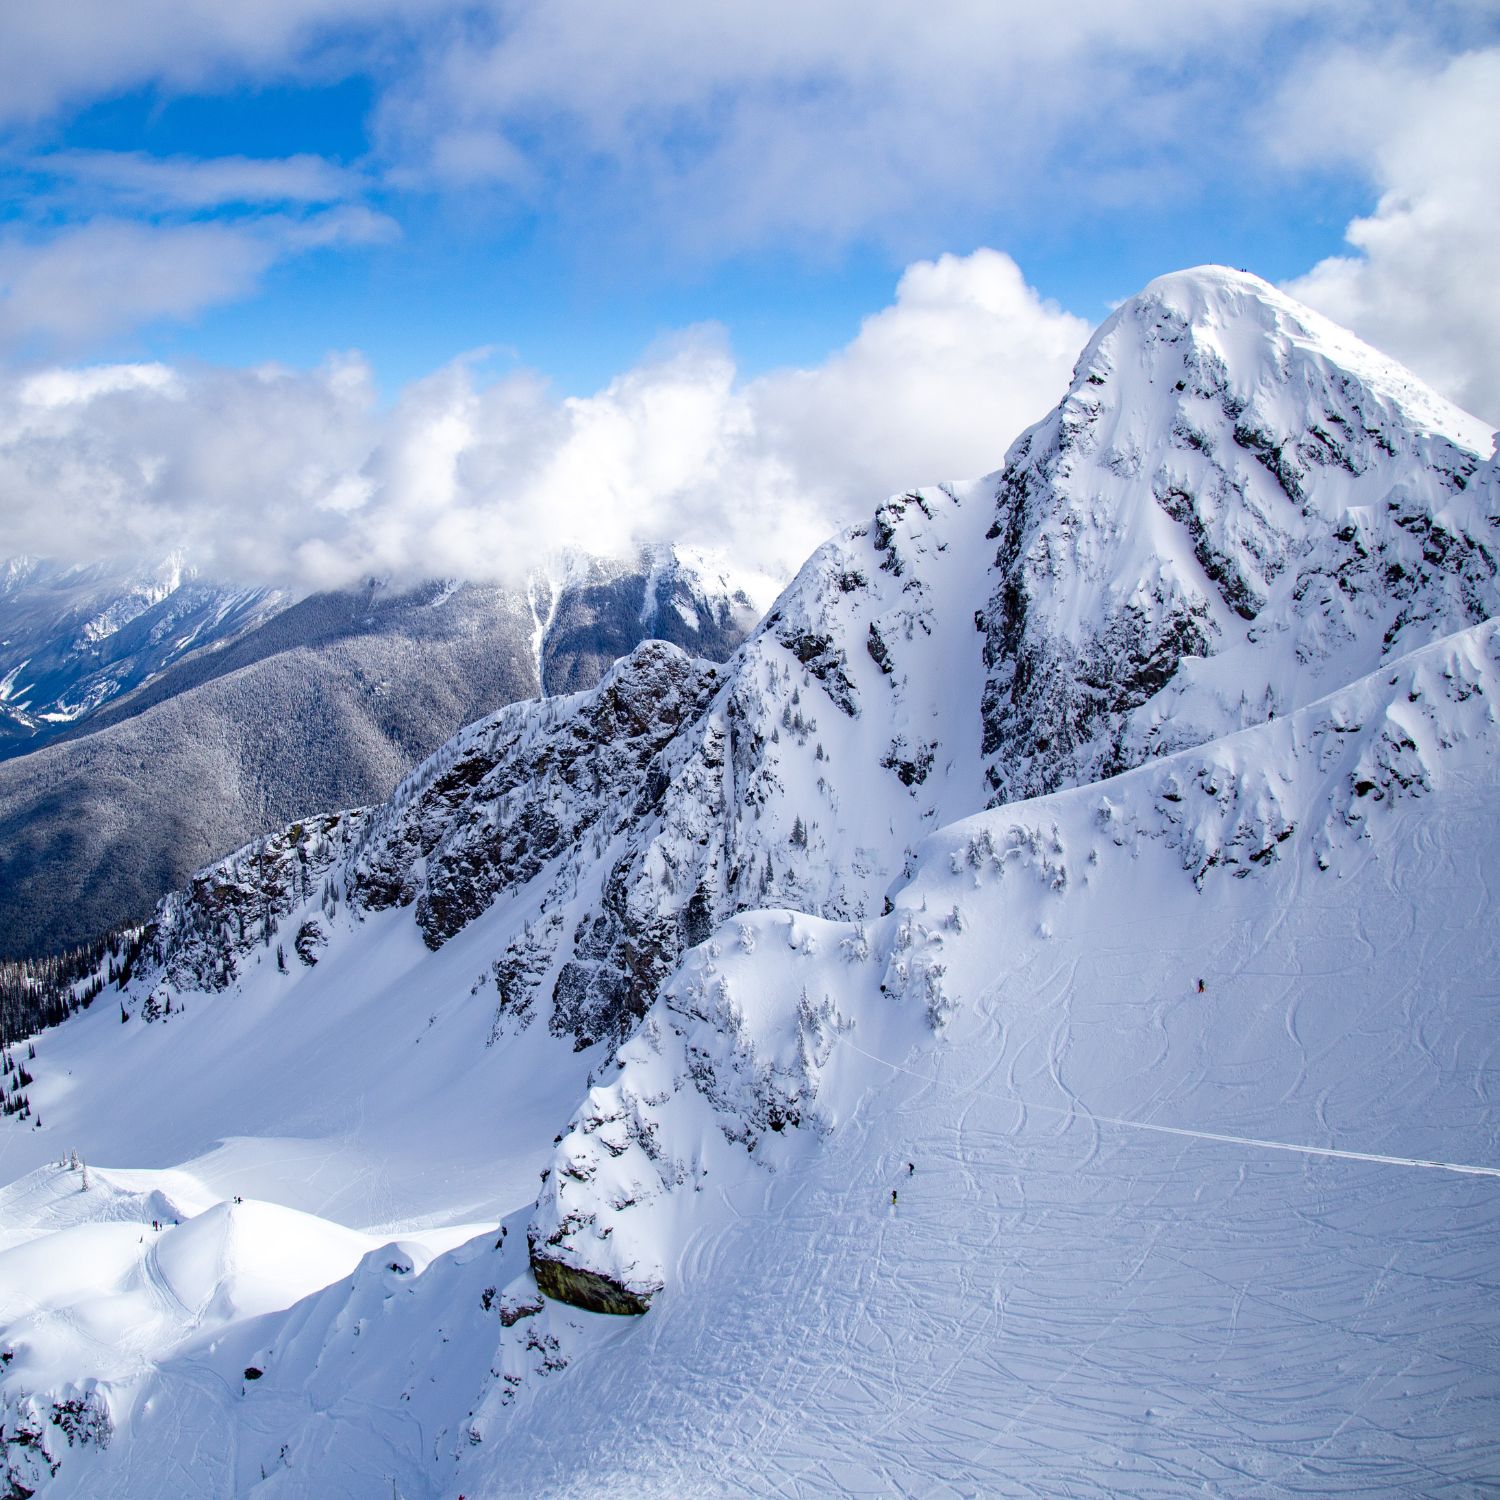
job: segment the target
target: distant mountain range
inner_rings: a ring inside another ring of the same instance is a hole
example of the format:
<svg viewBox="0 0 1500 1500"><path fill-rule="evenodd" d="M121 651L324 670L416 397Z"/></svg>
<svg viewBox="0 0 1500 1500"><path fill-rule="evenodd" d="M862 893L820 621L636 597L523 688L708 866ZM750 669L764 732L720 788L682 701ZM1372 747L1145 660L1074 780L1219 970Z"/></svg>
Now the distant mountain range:
<svg viewBox="0 0 1500 1500"><path fill-rule="evenodd" d="M0 562L0 758L23 754L90 723L104 710L190 655L215 651L289 607L291 597L275 589L229 589L200 581L179 556L153 566L107 563L83 567L24 557Z"/></svg>
<svg viewBox="0 0 1500 1500"><path fill-rule="evenodd" d="M275 591L227 589L203 582L177 560L136 573L13 560L0 576L0 763L0 957L39 954L94 939L110 927L145 917L156 899L206 861L311 809L367 803L385 795L405 771L466 721L516 699L592 685L612 661L644 638L662 638L709 657L727 656L757 616L748 596L708 559L657 547L628 565L577 557L514 588L450 581L397 590L380 585L299 599Z"/></svg>

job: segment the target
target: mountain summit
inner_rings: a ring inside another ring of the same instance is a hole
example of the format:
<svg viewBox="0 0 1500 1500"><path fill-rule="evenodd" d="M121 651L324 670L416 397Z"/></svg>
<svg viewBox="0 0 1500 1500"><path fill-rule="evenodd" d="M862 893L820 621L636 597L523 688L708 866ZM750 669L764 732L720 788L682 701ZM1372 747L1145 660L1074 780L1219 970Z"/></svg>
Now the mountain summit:
<svg viewBox="0 0 1500 1500"><path fill-rule="evenodd" d="M1449 630L1496 613L1495 488L1489 433L1382 356L1251 275L1202 267L1160 279L1118 309L1088 343L1062 404L1014 445L997 480L992 539L998 543L985 615L984 754L998 801L1115 773L1142 760L1287 711Z"/></svg>

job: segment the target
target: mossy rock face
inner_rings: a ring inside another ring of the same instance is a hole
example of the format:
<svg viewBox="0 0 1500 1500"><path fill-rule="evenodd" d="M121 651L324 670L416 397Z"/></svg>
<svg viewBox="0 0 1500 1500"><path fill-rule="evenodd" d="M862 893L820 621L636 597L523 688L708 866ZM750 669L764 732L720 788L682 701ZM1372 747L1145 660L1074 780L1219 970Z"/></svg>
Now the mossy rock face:
<svg viewBox="0 0 1500 1500"><path fill-rule="evenodd" d="M587 1311L616 1315L639 1315L647 1312L652 1293L637 1293L601 1274L535 1255L530 1264L539 1289L547 1297Z"/></svg>

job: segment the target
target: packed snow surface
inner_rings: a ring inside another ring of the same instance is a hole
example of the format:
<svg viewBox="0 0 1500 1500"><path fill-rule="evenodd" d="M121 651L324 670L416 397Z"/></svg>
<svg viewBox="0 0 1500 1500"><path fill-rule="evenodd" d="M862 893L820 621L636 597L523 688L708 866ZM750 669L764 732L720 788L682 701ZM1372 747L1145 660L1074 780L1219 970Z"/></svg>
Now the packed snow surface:
<svg viewBox="0 0 1500 1500"><path fill-rule="evenodd" d="M163 904L124 984L36 1043L29 1117L0 1124L0 1478L47 1495L320 1497L1473 1495L1500 1483L1500 931L1493 916L1500 879L1500 500L1487 433L1388 362L1252 278L1211 268L1156 281L1096 334L1059 409L1018 441L995 477L901 496L816 554L734 659L719 668L648 642L588 692L510 708L471 727L405 780L387 805L306 822L239 852Z"/></svg>

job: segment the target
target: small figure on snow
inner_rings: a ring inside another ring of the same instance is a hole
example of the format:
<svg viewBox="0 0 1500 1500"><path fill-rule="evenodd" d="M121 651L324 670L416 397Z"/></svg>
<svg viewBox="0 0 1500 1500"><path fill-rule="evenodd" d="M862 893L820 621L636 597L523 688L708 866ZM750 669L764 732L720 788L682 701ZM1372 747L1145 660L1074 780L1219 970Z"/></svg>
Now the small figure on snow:
<svg viewBox="0 0 1500 1500"><path fill-rule="evenodd" d="M891 1206L893 1207L897 1205L898 1197L897 1191L892 1188L891 1195Z"/></svg>
<svg viewBox="0 0 1500 1500"><path fill-rule="evenodd" d="M1197 979L1197 992L1201 994L1205 992L1205 985L1203 980L1201 977Z"/></svg>
<svg viewBox="0 0 1500 1500"><path fill-rule="evenodd" d="M914 1175L915 1168L914 1163L908 1161L908 1175Z"/></svg>

